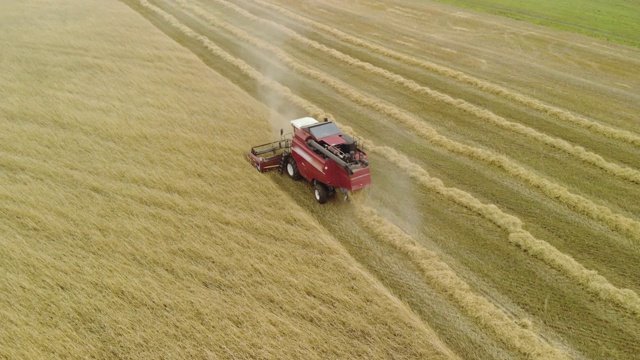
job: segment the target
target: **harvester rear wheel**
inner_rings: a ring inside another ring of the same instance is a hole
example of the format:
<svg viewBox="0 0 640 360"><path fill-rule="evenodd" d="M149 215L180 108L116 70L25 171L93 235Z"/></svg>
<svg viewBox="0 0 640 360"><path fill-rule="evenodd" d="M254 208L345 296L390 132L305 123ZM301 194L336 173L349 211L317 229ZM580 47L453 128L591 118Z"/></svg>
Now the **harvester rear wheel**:
<svg viewBox="0 0 640 360"><path fill-rule="evenodd" d="M298 180L301 178L301 174L300 174L296 163L292 156L290 157L286 167L288 175L294 180Z"/></svg>
<svg viewBox="0 0 640 360"><path fill-rule="evenodd" d="M318 183L314 186L314 193L315 197L318 202L318 203L323 204L327 202L328 198L328 193L326 188L322 185Z"/></svg>

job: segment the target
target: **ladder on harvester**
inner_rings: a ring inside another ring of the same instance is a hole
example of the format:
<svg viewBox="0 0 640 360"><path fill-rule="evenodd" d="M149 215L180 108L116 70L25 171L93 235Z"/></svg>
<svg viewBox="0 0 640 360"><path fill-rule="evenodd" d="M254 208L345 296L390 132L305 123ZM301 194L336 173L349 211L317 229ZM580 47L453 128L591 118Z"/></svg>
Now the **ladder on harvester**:
<svg viewBox="0 0 640 360"><path fill-rule="evenodd" d="M278 169L279 173L282 174L283 174L285 168L288 162L290 155L291 154L286 154L282 156Z"/></svg>
<svg viewBox="0 0 640 360"><path fill-rule="evenodd" d="M284 152L282 155L278 170L280 174L283 174L284 170L286 167L288 163L289 159L291 155L291 141L289 140L285 140Z"/></svg>

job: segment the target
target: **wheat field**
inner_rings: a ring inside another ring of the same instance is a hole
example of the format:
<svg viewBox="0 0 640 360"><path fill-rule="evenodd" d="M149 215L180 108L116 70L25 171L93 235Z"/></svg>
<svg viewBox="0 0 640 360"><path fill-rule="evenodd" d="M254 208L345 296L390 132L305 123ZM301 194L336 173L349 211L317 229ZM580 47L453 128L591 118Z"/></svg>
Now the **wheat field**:
<svg viewBox="0 0 640 360"><path fill-rule="evenodd" d="M634 359L640 349L640 125L640 53L638 49L436 3L406 0L359 1L222 0L0 1L0 358L217 358L324 359L336 358L495 359ZM314 201L309 185L274 173L260 174L243 159L249 147L275 139L290 119L304 116L329 117L361 142L371 158L373 185L344 202L338 197L321 206Z"/></svg>

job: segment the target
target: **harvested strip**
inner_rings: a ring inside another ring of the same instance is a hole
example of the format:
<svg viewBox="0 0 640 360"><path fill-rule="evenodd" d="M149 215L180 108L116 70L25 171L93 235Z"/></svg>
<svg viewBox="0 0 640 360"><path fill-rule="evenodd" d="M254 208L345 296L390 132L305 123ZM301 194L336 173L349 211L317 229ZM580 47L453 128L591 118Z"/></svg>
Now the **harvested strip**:
<svg viewBox="0 0 640 360"><path fill-rule="evenodd" d="M334 28L298 15L281 7L262 0L253 0L254 2L279 13L297 22L311 26L319 30L330 34L338 39L389 57L407 64L419 67L473 86L481 90L495 94L533 109L546 113L564 121L571 123L587 130L604 136L608 138L620 141L640 147L640 136L634 133L599 123L581 116L515 92L494 84L478 79L461 72L421 59L406 55L390 49L377 45Z"/></svg>
<svg viewBox="0 0 640 360"><path fill-rule="evenodd" d="M532 331L520 326L510 317L484 297L476 293L444 262L434 253L417 244L414 239L397 227L375 213L374 209L361 205L355 205L359 208L355 213L359 220L367 229L375 234L377 239L388 243L408 256L420 269L426 280L434 287L446 294L479 323L491 331L506 344L529 358L568 359L568 355L555 348Z"/></svg>

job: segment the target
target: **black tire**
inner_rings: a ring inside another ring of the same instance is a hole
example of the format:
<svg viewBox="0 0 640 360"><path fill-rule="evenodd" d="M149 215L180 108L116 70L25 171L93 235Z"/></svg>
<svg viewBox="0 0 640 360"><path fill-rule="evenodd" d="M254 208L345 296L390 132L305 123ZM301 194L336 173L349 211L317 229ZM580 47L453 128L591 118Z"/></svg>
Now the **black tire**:
<svg viewBox="0 0 640 360"><path fill-rule="evenodd" d="M287 172L290 178L294 180L298 180L301 178L301 174L300 174L296 163L293 157L290 157L287 165L286 166Z"/></svg>
<svg viewBox="0 0 640 360"><path fill-rule="evenodd" d="M314 194L317 201L321 204L325 204L328 200L328 192L326 188L322 185L317 183L314 187Z"/></svg>

